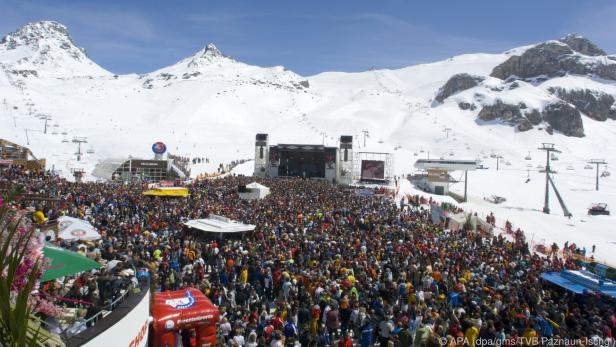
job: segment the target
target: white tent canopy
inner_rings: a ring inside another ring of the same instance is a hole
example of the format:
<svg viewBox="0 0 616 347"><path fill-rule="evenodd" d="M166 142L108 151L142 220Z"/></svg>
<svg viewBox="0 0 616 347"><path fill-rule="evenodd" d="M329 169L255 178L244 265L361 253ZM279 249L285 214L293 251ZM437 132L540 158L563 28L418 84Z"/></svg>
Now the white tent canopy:
<svg viewBox="0 0 616 347"><path fill-rule="evenodd" d="M184 223L185 226L203 231L207 233L236 234L255 230L255 225L241 223L222 216L214 215L210 215L209 218L192 220Z"/></svg>
<svg viewBox="0 0 616 347"><path fill-rule="evenodd" d="M101 236L98 232L95 227L88 222L84 220L66 216L58 217L58 238L60 238L69 241L83 240L86 241L92 241L101 239Z"/></svg>
<svg viewBox="0 0 616 347"><path fill-rule="evenodd" d="M246 185L246 191L239 193L240 198L244 200L257 200L265 198L266 196L270 194L270 189L267 187L260 184L256 182L251 183Z"/></svg>
<svg viewBox="0 0 616 347"><path fill-rule="evenodd" d="M447 217L449 217L449 223L448 228L451 230L455 231L463 229L464 225L466 222L466 217L465 213L461 212L462 213L455 214L451 214Z"/></svg>

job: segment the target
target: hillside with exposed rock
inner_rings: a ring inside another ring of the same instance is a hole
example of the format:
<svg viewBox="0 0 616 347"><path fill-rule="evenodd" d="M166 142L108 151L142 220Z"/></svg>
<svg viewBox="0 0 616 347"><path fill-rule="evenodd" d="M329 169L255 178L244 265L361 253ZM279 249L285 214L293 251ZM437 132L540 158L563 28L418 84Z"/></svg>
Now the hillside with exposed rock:
<svg viewBox="0 0 616 347"><path fill-rule="evenodd" d="M580 137L586 136L582 117L586 116L599 121L603 121L616 119L616 107L613 81L616 80L616 61L588 39L575 35L568 35L559 40L537 44L509 57L503 62L495 66L488 76L469 76L465 74L454 75L440 88L435 97L437 107L448 98L462 92L468 92L456 98L456 102L462 111L479 109L477 118L482 121L490 121L499 120L514 127L521 132L528 131L536 127L541 128L550 133L557 132L567 136ZM590 87L586 84L599 85L599 88ZM536 106L526 106L532 100ZM560 78L561 86L553 81Z"/></svg>

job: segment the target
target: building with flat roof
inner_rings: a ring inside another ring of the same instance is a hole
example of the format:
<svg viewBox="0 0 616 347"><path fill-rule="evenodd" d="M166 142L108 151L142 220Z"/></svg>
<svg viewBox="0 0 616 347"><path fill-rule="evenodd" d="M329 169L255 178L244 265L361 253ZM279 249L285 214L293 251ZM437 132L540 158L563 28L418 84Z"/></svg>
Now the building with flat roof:
<svg viewBox="0 0 616 347"><path fill-rule="evenodd" d="M465 184L465 188L464 201L466 201L467 183L467 172L476 170L478 164L476 160L461 160L439 159L420 159L415 162L414 166L419 169L425 170L426 174L415 176L414 184L427 191L439 195L449 195L449 184L457 182L448 174L453 171L465 171L465 176L464 180Z"/></svg>
<svg viewBox="0 0 616 347"><path fill-rule="evenodd" d="M0 139L0 166L20 166L30 170L44 170L46 165L45 159L38 159L29 148L20 145L4 139Z"/></svg>
<svg viewBox="0 0 616 347"><path fill-rule="evenodd" d="M175 179L179 177L170 160L140 159L129 158L127 159L106 159L99 162L95 167L92 173L94 177L105 180L118 181L116 180L127 181L133 179L137 179L156 182Z"/></svg>

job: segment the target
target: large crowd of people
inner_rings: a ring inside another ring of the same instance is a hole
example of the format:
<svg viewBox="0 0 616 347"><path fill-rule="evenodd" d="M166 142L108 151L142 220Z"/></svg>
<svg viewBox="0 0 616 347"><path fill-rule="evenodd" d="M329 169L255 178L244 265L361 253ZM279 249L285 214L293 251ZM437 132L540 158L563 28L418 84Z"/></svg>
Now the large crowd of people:
<svg viewBox="0 0 616 347"><path fill-rule="evenodd" d="M573 260L531 253L522 236L514 239L463 229L454 232L432 222L429 208L417 197L406 197L402 207L389 196L357 194L353 188L298 178L257 180L271 189L270 196L258 201L241 201L236 188L255 179L250 177L234 176L191 182L189 198L163 198L142 196L142 184L106 183L72 183L48 173L28 173L16 168L0 172L0 179L24 186L27 192L52 196L61 199L57 208L37 206L52 220L63 214L89 220L103 235L102 240L81 246L57 240L58 245L82 250L87 256L102 262L119 261L112 271L98 274L96 280L86 275L78 283L88 291L63 291L61 283L43 284L50 293L93 302L113 295L113 281L130 269L148 273L155 288L162 291L194 287L204 292L221 311L218 344L232 346L476 346L488 343L504 345L546 345L546 339L566 338L570 341L612 341L616 330L616 301L597 295L574 295L541 280L541 272L577 268ZM209 240L182 228L185 220L206 217L209 213L256 225L255 231L238 240ZM190 332L184 332L181 339L188 345Z"/></svg>

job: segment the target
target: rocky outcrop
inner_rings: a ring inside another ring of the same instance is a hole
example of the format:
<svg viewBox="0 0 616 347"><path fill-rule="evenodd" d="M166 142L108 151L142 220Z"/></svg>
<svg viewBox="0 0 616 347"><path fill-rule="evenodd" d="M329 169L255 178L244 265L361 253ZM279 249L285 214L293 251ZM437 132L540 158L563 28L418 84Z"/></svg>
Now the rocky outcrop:
<svg viewBox="0 0 616 347"><path fill-rule="evenodd" d="M532 125L537 125L541 124L542 120L542 116L540 112L536 109L533 109L526 113L526 117Z"/></svg>
<svg viewBox="0 0 616 347"><path fill-rule="evenodd" d="M523 104L508 104L498 100L494 104L484 106L477 117L481 120L488 121L499 120L516 127L517 131L527 131L533 129L533 125L538 125L544 122L548 123L548 129L558 131L567 136L582 137L584 136L583 124L580 112L574 107L563 101L559 101L549 105L541 113L536 109L529 109Z"/></svg>
<svg viewBox="0 0 616 347"><path fill-rule="evenodd" d="M523 116L518 105L513 105L504 103L498 99L495 104L491 105L487 105L483 107L478 116L481 120L485 121L489 121L499 119L510 123L514 123L520 120Z"/></svg>
<svg viewBox="0 0 616 347"><path fill-rule="evenodd" d="M614 108L615 98L611 95L602 92L592 91L587 89L579 90L566 90L563 88L555 88L553 87L548 89L550 93L554 94L563 100L574 105L579 111L592 118L599 121L604 121L610 118L615 119Z"/></svg>
<svg viewBox="0 0 616 347"><path fill-rule="evenodd" d="M522 103L515 105L505 103L498 99L494 105L485 105L479 113L478 118L484 121L500 120L516 127L520 131L527 131L533 128L533 125L540 124L542 120L539 112L535 109L528 110L526 106Z"/></svg>
<svg viewBox="0 0 616 347"><path fill-rule="evenodd" d="M182 75L182 79L189 79L201 75L201 72L197 71L190 73L185 73Z"/></svg>
<svg viewBox="0 0 616 347"><path fill-rule="evenodd" d="M594 67L593 72L599 77L610 80L616 80L616 61L615 63L607 64L599 64Z"/></svg>
<svg viewBox="0 0 616 347"><path fill-rule="evenodd" d="M38 77L38 72L35 70L27 70L23 69L25 70L8 70L7 72L12 74L26 78L27 78L30 76Z"/></svg>
<svg viewBox="0 0 616 347"><path fill-rule="evenodd" d="M458 106L461 110L471 110L471 111L476 109L476 105L472 103L464 102L460 102L459 101Z"/></svg>
<svg viewBox="0 0 616 347"><path fill-rule="evenodd" d="M475 76L465 73L461 73L453 76L440 88L434 100L441 104L445 99L455 94L468 89L475 87L481 83L484 79L483 77Z"/></svg>
<svg viewBox="0 0 616 347"><path fill-rule="evenodd" d="M559 76L563 74L563 65L580 72L585 67L581 66L577 67L573 61L564 62L567 60L572 60L571 54L574 53L572 49L563 43L553 41L537 45L527 50L520 56L513 56L493 69L491 76L502 79L506 79L512 76L520 78L530 78L544 75L550 77Z"/></svg>
<svg viewBox="0 0 616 347"><path fill-rule="evenodd" d="M518 131L522 132L527 131L533 129L533 125L531 123L528 119L521 119L518 123L516 127Z"/></svg>
<svg viewBox="0 0 616 347"><path fill-rule="evenodd" d="M581 137L585 136L584 131L583 124L580 112L575 108L569 104L563 101L562 101L548 105L543 112L543 120L549 124L553 129L562 133L567 136Z"/></svg>
<svg viewBox="0 0 616 347"><path fill-rule="evenodd" d="M577 38L563 38L563 42L557 41L551 41L539 44L527 50L521 56L513 56L493 69L491 76L505 80L513 77L523 79L546 78L561 76L568 74L574 74L583 75L592 74L605 79L616 80L616 65L610 61L602 60L597 60L590 62L583 60L581 56L575 53L577 49L585 52L594 54L605 53L592 44L589 40ZM570 42L575 48L570 47L565 41Z"/></svg>
<svg viewBox="0 0 616 347"><path fill-rule="evenodd" d="M601 49L592 42L586 38L574 34L570 34L558 40L567 45L573 50L579 53L590 56L603 56L608 54Z"/></svg>

